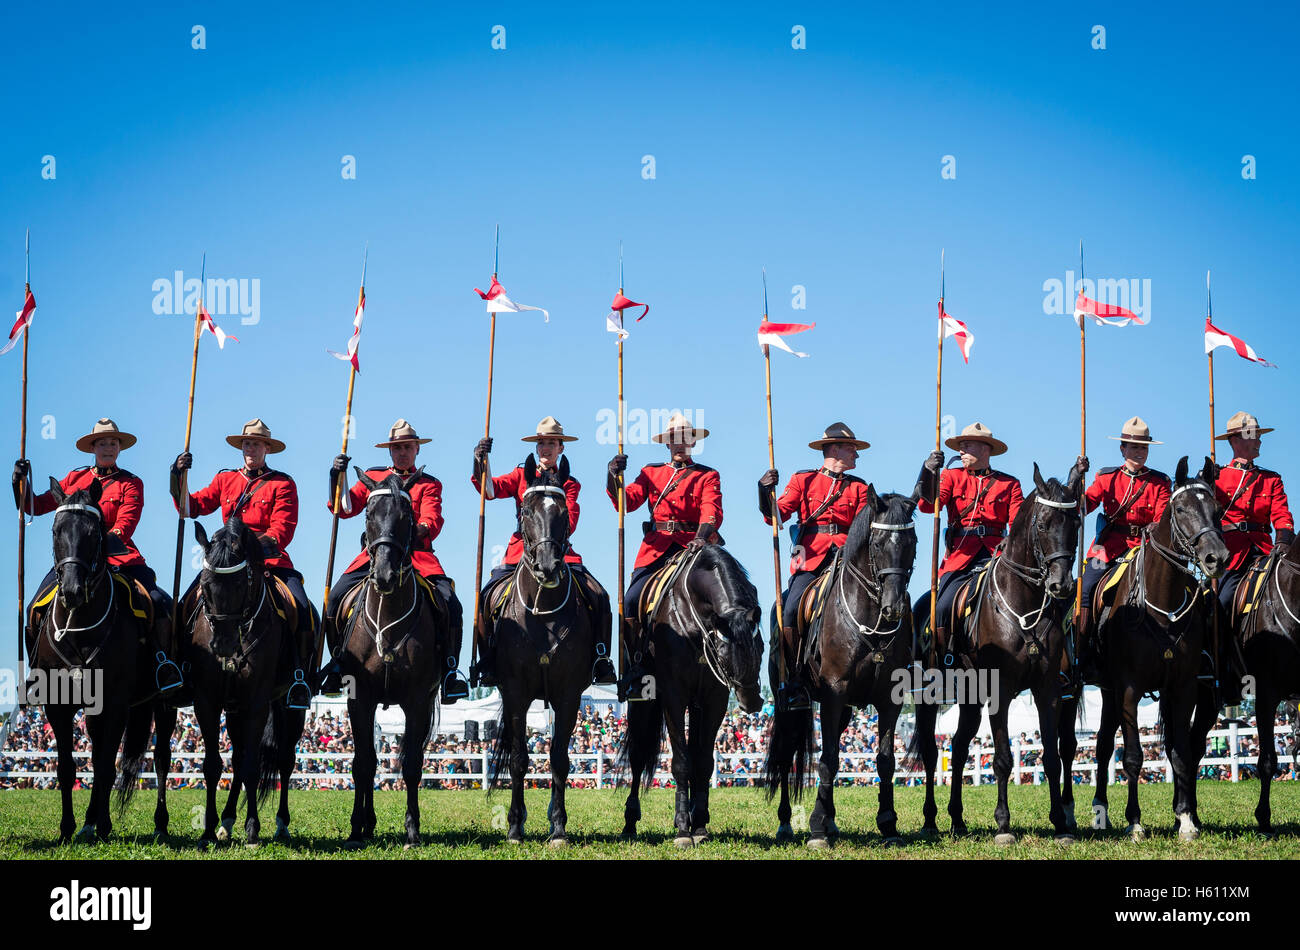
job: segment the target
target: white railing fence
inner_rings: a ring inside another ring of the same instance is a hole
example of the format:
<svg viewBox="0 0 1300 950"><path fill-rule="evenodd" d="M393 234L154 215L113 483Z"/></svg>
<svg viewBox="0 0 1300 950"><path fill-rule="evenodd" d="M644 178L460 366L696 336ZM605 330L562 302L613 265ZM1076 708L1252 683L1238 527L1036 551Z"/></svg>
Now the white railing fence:
<svg viewBox="0 0 1300 950"><path fill-rule="evenodd" d="M425 753L422 782L450 783L454 786L481 786L490 766L490 751L471 753ZM1243 740L1258 736L1257 729L1231 723L1226 728L1214 730L1207 735L1210 750L1222 740L1226 748L1220 753L1208 752L1201 762L1201 768L1227 766L1229 781L1239 782L1244 768L1253 774L1259 753L1243 750ZM352 752L299 752L292 781L305 783L350 784ZM762 785L764 753L716 753L711 785ZM602 788L614 787L616 776L613 753L570 753L570 786ZM13 760L16 765L34 761L46 763L47 769L0 769L0 779L37 779L54 782L56 753L48 750L0 751L0 760ZM1011 784L1041 784L1045 777L1041 762L1043 745L1013 741ZM841 752L837 784L878 784L874 752ZM1148 747L1161 745L1159 736L1141 736L1144 752L1142 770L1151 781L1173 781L1172 768L1164 754ZM973 785L995 782L992 747L972 748L966 763L966 776ZM168 779L202 783L202 752L174 752ZM1092 785L1096 775L1095 737L1080 738L1073 771L1077 781ZM401 781L397 753L380 753L375 782ZM530 753L529 781L550 783L549 753ZM924 771L905 771L899 754L893 783L907 785L924 783ZM1116 751L1108 764L1109 782L1123 781L1122 740L1117 740ZM936 780L947 785L952 768L948 751L940 748ZM671 757L664 753L654 778L664 785L672 782ZM151 753L145 757L150 766L141 772L141 779L156 782ZM230 752L223 752L223 779L229 779ZM1275 735L1290 736L1292 727L1279 724ZM1293 757L1279 753L1278 765L1290 765ZM88 760L89 751L73 751L74 759ZM78 769L78 777L89 780L93 773ZM340 766L329 772L324 768L329 762ZM443 762L460 764L439 767Z"/></svg>

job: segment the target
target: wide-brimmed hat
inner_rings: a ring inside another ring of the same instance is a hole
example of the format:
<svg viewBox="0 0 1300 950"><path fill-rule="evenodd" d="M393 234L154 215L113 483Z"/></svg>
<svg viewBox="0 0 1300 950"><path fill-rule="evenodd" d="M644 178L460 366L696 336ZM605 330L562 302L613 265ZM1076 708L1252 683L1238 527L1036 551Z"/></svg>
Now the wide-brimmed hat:
<svg viewBox="0 0 1300 950"><path fill-rule="evenodd" d="M388 440L374 445L378 448L392 447L401 442L414 442L418 444L425 444L431 442L431 438L420 438L415 430L406 420L399 418L390 428Z"/></svg>
<svg viewBox="0 0 1300 950"><path fill-rule="evenodd" d="M79 451L90 453L94 453L93 444L97 439L104 437L114 437L118 439L121 451L127 449L136 443L136 437L132 434L121 431L113 420L106 417L98 420L90 433L79 438L75 444Z"/></svg>
<svg viewBox="0 0 1300 950"><path fill-rule="evenodd" d="M955 451L959 451L959 443L966 441L976 441L988 444L991 448L990 454L994 456L1004 454L1008 448L1006 444L993 436L992 432L981 423L977 422L964 428L960 434L945 441L945 445Z"/></svg>
<svg viewBox="0 0 1300 950"><path fill-rule="evenodd" d="M823 436L810 442L809 447L813 449L820 449L829 444L842 443L852 444L857 449L866 449L871 446L868 442L858 439L853 432L845 423L835 422L825 429Z"/></svg>
<svg viewBox="0 0 1300 950"><path fill-rule="evenodd" d="M1108 436L1108 439L1142 445L1148 445L1165 444L1162 442L1151 438L1149 427L1141 417L1135 416L1124 423L1120 436Z"/></svg>
<svg viewBox="0 0 1300 950"><path fill-rule="evenodd" d="M538 423L535 434L523 437L521 441L535 443L547 438L554 438L564 442L578 441L578 436L565 435L562 425L552 416L547 416Z"/></svg>
<svg viewBox="0 0 1300 950"><path fill-rule="evenodd" d="M663 444L669 441L669 437L678 433L687 434L687 442L694 442L709 436L709 429L693 427L691 421L678 411L671 416L664 431L652 437L653 441Z"/></svg>
<svg viewBox="0 0 1300 950"><path fill-rule="evenodd" d="M243 430L240 434L227 436L226 441L233 447L241 450L243 440L248 439L261 440L267 444L267 454L281 453L286 447L285 443L271 436L271 431L260 418L255 418L244 425Z"/></svg>
<svg viewBox="0 0 1300 950"><path fill-rule="evenodd" d="M1261 428L1256 417L1244 411L1238 411L1230 417L1227 423L1226 431L1222 434L1215 436L1215 440L1227 440L1230 436L1238 435L1248 438L1254 438L1265 433L1275 431L1270 427Z"/></svg>

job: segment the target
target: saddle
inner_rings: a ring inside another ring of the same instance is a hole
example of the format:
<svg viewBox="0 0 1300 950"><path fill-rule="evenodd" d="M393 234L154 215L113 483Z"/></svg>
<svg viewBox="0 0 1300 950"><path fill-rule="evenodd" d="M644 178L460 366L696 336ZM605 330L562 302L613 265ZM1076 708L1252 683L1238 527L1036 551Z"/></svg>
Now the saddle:
<svg viewBox="0 0 1300 950"><path fill-rule="evenodd" d="M1118 585L1135 563L1139 548L1134 546L1106 569L1093 592L1092 603L1093 615L1098 618L1097 625L1099 629L1106 616L1114 606L1114 600Z"/></svg>
<svg viewBox="0 0 1300 950"><path fill-rule="evenodd" d="M645 624L653 617L666 593L670 588L686 560L687 551L683 549L665 559L662 564L651 576L642 589L634 616L625 619L631 624L641 623Z"/></svg>
<svg viewBox="0 0 1300 950"><path fill-rule="evenodd" d="M125 602L132 615L141 621L144 628L152 627L155 621L153 602L148 590L139 580L126 575L110 572L109 577L123 589L117 596L125 598ZM57 595L60 586L56 583L42 595L32 603L28 616L28 622L31 628L35 630L41 617Z"/></svg>
<svg viewBox="0 0 1300 950"><path fill-rule="evenodd" d="M282 579L273 575L266 575L273 608L286 624L288 629L294 631L298 630L298 609L287 583Z"/></svg>
<svg viewBox="0 0 1300 950"><path fill-rule="evenodd" d="M1234 621L1238 618L1248 619L1249 615L1256 609L1265 586L1265 581L1274 567L1275 555L1271 555L1256 557L1248 566L1246 575L1238 586L1234 596L1230 620Z"/></svg>
<svg viewBox="0 0 1300 950"><path fill-rule="evenodd" d="M982 604L990 569L996 561L989 558L973 569L971 575L959 583L958 588L952 602L947 628L949 632L949 650L956 654L960 643L964 642L964 637L970 624L974 621Z"/></svg>

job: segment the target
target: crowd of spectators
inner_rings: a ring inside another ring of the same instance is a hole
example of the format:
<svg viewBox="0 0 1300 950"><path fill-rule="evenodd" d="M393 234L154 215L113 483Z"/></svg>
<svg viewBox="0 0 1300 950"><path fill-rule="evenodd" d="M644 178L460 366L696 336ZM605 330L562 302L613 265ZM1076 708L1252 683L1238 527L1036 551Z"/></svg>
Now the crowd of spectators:
<svg viewBox="0 0 1300 950"><path fill-rule="evenodd" d="M356 747L347 715L326 710L309 712L299 746L293 788L353 789L350 760ZM587 704L582 709L568 748L571 755L569 785L576 788L609 787L627 775L619 770L618 755L626 721L613 705ZM0 752L0 788L54 788L57 761L52 730L38 706L13 711ZM760 713L746 714L737 709L729 710L717 734L716 784L741 787L761 784L771 719L770 706ZM491 765L493 741L440 733L429 738L424 751L422 788L482 788L482 772ZM875 786L878 749L877 715L857 710L840 738L839 785ZM168 788L202 787L203 739L191 711L182 709L173 738ZM402 735L380 735L377 741L378 769L375 786L384 790L403 787L399 776ZM525 744L531 757L529 787L549 785L551 737L531 729ZM1027 785L1041 780L1038 732L1015 735L1021 769L1013 779ZM1140 782L1167 781L1163 750L1156 729L1142 727L1144 761ZM978 760L984 782L991 781L992 740L976 738L971 744L966 781ZM1239 774L1253 778L1258 750L1256 735L1238 737ZM896 784L923 785L923 775L905 773L906 739L901 732L894 738ZM1072 775L1076 784L1091 783L1095 757L1091 746L1080 748ZM653 786L673 786L670 747L665 737ZM938 778L944 782L951 769L951 736L939 736ZM1203 764L1199 774L1202 779L1229 779L1229 764ZM1284 716L1278 715L1276 743L1279 755L1287 755L1290 736ZM89 753L89 743L80 714L74 725L74 752ZM1227 757L1228 737L1212 737L1207 743L1207 758ZM1123 782L1122 740L1116 739L1116 781ZM1278 779L1297 779L1295 767L1280 763ZM223 721L219 751L231 750ZM79 771L90 767L86 757L78 758ZM819 744L821 725L814 722ZM229 786L228 772L220 787ZM153 778L143 780L153 788Z"/></svg>

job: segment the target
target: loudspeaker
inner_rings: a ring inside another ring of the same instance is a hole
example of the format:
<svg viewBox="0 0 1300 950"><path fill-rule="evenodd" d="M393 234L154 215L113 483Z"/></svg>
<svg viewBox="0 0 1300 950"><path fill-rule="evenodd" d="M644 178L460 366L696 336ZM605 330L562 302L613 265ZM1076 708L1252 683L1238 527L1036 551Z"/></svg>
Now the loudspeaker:
<svg viewBox="0 0 1300 950"><path fill-rule="evenodd" d="M468 742L479 742L479 722L468 718L464 723L464 739Z"/></svg>
<svg viewBox="0 0 1300 950"><path fill-rule="evenodd" d="M498 735L498 722L495 720L488 720L483 723L484 726L485 740L491 742L496 740Z"/></svg>

